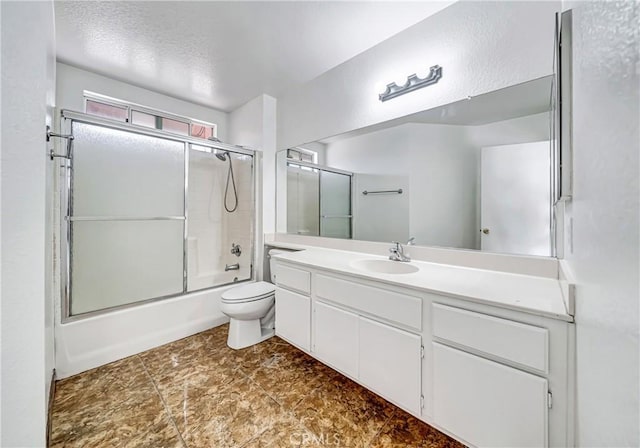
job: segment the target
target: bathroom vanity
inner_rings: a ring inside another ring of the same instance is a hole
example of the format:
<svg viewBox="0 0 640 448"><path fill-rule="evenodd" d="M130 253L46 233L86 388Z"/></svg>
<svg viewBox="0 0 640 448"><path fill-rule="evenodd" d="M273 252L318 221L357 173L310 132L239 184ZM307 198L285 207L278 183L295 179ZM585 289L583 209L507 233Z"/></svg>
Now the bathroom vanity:
<svg viewBox="0 0 640 448"><path fill-rule="evenodd" d="M275 256L276 302L276 334L317 359L436 428L471 446L573 446L572 408L574 326L560 282L555 279L416 261L405 263L367 254L319 248Z"/></svg>

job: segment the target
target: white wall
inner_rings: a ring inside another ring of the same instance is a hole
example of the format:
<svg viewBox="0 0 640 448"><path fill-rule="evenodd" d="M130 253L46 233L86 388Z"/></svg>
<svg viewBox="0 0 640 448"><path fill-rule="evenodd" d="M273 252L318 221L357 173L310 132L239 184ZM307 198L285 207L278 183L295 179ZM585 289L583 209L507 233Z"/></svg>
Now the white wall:
<svg viewBox="0 0 640 448"><path fill-rule="evenodd" d="M467 126L465 131L468 139L475 147L479 147L503 145L508 145L541 141L550 139L550 124L549 119L550 113L545 112L543 113L496 122L483 125L473 126Z"/></svg>
<svg viewBox="0 0 640 448"><path fill-rule="evenodd" d="M475 248L477 154L465 139L464 127L456 126L409 123L391 128L342 140L329 144L327 148L327 161L329 166L361 173L401 177L407 178L409 185L404 187L403 195L362 197L360 189L355 192L356 236L379 241L404 240L411 236L417 238L415 244ZM379 216L383 209L386 222L391 215L395 224L393 229L387 229L377 238L360 228L368 225L370 221L358 219L364 208L365 216ZM400 208L404 199L408 199L406 216L392 214L385 205L394 200ZM383 185L369 189L388 189ZM390 239L389 231L398 233ZM386 204L379 205L381 198ZM393 189L403 187L397 184Z"/></svg>
<svg viewBox="0 0 640 448"><path fill-rule="evenodd" d="M560 2L484 2L458 2L372 48L279 98L278 119L278 149L318 140L466 98L548 75L552 73L555 15ZM436 63L443 67L443 78L436 84L383 103L378 100L378 94L387 83L425 69Z"/></svg>
<svg viewBox="0 0 640 448"><path fill-rule="evenodd" d="M410 227L412 235L416 237L416 244L421 245L466 248L475 249L476 245L478 205L477 198L479 151L467 138L464 127L457 126L427 125L413 124L412 129L412 158L410 164L410 173L412 197L410 216Z"/></svg>
<svg viewBox="0 0 640 448"><path fill-rule="evenodd" d="M145 106L170 113L217 124L218 138L227 143L228 114L224 112L185 101L129 84L91 72L61 63L57 63L57 108L62 109L67 109L84 112L83 92L85 90Z"/></svg>
<svg viewBox="0 0 640 448"><path fill-rule="evenodd" d="M234 144L242 145L262 152L263 160L262 174L264 179L262 185L263 191L262 197L263 205L263 220L264 232L272 233L275 227L275 139L276 99L267 95L261 95L231 113L229 121L229 141Z"/></svg>
<svg viewBox="0 0 640 448"><path fill-rule="evenodd" d="M50 123L55 89L54 54L55 49L53 3L48 1L34 3L0 2L2 54L2 180L1 184L2 198L2 267L1 360L2 367L0 387L1 403L0 445L7 447L45 446L48 391L52 373L53 341L51 334L52 307L50 265L51 257L45 243L50 240L45 222L49 219L46 196L50 171L45 138L45 124Z"/></svg>
<svg viewBox="0 0 640 448"><path fill-rule="evenodd" d="M390 242L395 241L406 242L410 237L410 199L412 195L409 175L364 174L360 173L353 176L353 202L352 207L353 239L369 241L381 241ZM396 190L403 189L402 194L370 194L364 195L362 191L391 190Z"/></svg>
<svg viewBox="0 0 640 448"><path fill-rule="evenodd" d="M639 118L638 39L638 2L570 2L574 12L573 55L573 100L574 198L569 210L567 222L573 221L573 242L567 230L566 262L576 279L577 377L577 440L580 447L636 447L640 445L639 384L639 296L639 227Z"/></svg>

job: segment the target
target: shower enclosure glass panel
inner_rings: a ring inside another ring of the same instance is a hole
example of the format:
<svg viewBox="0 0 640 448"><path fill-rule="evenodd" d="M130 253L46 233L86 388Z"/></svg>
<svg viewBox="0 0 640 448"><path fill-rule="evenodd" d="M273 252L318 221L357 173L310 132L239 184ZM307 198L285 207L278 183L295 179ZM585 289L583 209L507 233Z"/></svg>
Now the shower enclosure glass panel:
<svg viewBox="0 0 640 448"><path fill-rule="evenodd" d="M351 175L334 172L321 170L320 175L320 236L338 238L351 238L351 222L352 218L351 211Z"/></svg>
<svg viewBox="0 0 640 448"><path fill-rule="evenodd" d="M83 123L74 123L73 128L74 142L73 147L72 202L73 216L90 217L143 217L184 216L184 143Z"/></svg>
<svg viewBox="0 0 640 448"><path fill-rule="evenodd" d="M61 128L73 135L70 146L60 153L61 169L62 240L63 320L96 314L105 310L185 294L189 292L252 279L255 189L254 178L253 151L217 142L202 141L154 129L146 130L126 124L69 111L62 111Z"/></svg>
<svg viewBox="0 0 640 448"><path fill-rule="evenodd" d="M320 231L319 223L320 203L320 193L319 170L303 166L292 164L288 164L287 169L287 232L301 235L318 236Z"/></svg>
<svg viewBox="0 0 640 448"><path fill-rule="evenodd" d="M183 220L158 220L154 221L78 221L72 223L73 246L71 315L75 315L136 302L147 299L183 293Z"/></svg>
<svg viewBox="0 0 640 448"><path fill-rule="evenodd" d="M71 167L69 212L70 276L69 294L70 314L75 315L183 292L184 286L183 250L184 232L184 182L185 148L184 143L86 123L73 122L72 131L74 137Z"/></svg>
<svg viewBox="0 0 640 448"><path fill-rule="evenodd" d="M192 291L250 279L252 274L252 226L253 206L252 157L248 155L218 150L196 145L190 145L189 154L188 187L187 273L188 271L187 290Z"/></svg>

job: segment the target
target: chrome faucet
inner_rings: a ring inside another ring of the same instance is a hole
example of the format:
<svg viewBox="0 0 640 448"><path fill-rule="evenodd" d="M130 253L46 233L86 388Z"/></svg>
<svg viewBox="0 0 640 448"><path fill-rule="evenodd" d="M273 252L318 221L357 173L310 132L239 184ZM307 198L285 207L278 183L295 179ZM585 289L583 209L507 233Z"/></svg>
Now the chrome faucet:
<svg viewBox="0 0 640 448"><path fill-rule="evenodd" d="M388 259L394 261L407 262L411 261L409 255L405 255L403 247L399 242L392 242L393 246L389 250L390 254Z"/></svg>
<svg viewBox="0 0 640 448"><path fill-rule="evenodd" d="M234 263L236 264L230 264L232 265L226 264L225 267L225 272L232 270L239 270L240 268L239 263Z"/></svg>

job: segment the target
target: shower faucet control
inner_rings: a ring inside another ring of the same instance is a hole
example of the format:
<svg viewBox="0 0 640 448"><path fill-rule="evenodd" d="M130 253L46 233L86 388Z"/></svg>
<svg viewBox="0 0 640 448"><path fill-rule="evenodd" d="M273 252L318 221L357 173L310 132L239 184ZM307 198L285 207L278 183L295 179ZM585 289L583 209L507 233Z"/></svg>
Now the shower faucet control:
<svg viewBox="0 0 640 448"><path fill-rule="evenodd" d="M232 247L230 251L231 253L232 254L238 256L236 257L240 257L242 252L241 251L241 246L238 244L232 243Z"/></svg>

